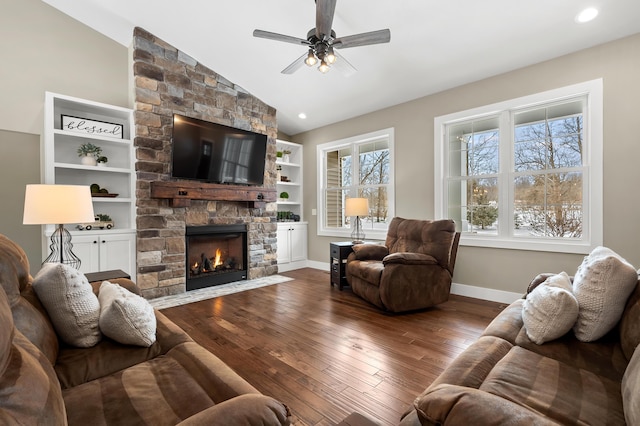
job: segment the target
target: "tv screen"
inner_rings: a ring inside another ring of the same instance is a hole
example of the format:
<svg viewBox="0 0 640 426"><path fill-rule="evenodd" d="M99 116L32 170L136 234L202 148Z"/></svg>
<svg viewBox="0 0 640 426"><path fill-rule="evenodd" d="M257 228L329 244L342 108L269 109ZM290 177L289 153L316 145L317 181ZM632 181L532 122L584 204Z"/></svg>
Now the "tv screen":
<svg viewBox="0 0 640 426"><path fill-rule="evenodd" d="M267 142L266 135L175 114L173 118L172 145L172 178L191 179L214 183L253 185L263 185Z"/></svg>

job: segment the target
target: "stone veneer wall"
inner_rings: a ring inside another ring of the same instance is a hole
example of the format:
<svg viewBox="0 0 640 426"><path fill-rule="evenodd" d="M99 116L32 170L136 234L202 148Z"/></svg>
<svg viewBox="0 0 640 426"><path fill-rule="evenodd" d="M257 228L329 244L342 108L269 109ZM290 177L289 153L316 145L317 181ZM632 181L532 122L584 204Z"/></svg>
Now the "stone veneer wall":
<svg viewBox="0 0 640 426"><path fill-rule="evenodd" d="M248 229L249 280L277 273L276 246L276 203L267 203L265 208L249 208L247 202L205 201L192 201L190 207L172 208L167 200L150 198L150 182L160 180L170 180L172 116L176 113L268 135L267 157L264 187L275 188L276 174L275 161L276 153L275 140L277 136L276 111L239 87L199 63L194 59L142 29L135 28L133 43L133 68L135 96L136 154L137 188L137 283L145 297L150 298L186 292L185 261L185 229L187 225L230 224L245 223Z"/></svg>

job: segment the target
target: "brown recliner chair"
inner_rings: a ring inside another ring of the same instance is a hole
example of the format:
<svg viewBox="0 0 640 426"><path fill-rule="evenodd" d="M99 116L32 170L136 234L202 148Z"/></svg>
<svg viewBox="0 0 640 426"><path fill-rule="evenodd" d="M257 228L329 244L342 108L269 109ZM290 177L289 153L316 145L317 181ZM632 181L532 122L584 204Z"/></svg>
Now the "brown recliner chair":
<svg viewBox="0 0 640 426"><path fill-rule="evenodd" d="M391 221L384 246L375 244L358 244L353 246L353 252L348 257L346 267L346 278L354 293L382 309L392 312L402 312L430 307L448 300L460 234L455 231L455 223L451 220L418 220L395 217Z"/></svg>

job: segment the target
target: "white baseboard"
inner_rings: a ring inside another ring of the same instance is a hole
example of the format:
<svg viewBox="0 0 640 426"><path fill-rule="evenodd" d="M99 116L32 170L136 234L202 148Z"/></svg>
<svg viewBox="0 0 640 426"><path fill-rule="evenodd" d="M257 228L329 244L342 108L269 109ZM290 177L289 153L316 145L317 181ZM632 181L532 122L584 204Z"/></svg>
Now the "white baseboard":
<svg viewBox="0 0 640 426"><path fill-rule="evenodd" d="M298 261L278 264L278 272L285 272L289 271L303 268L308 267L308 260L301 260L303 261Z"/></svg>
<svg viewBox="0 0 640 426"><path fill-rule="evenodd" d="M480 299L501 303L505 303L509 304L523 297L523 293L517 293L487 288L455 283L452 283L451 290L451 294ZM329 271L329 263L308 260L306 266L312 268L327 271Z"/></svg>
<svg viewBox="0 0 640 426"><path fill-rule="evenodd" d="M451 294L453 294L496 302L509 304L523 297L523 293L517 293L487 288L455 283L452 283L451 290Z"/></svg>
<svg viewBox="0 0 640 426"><path fill-rule="evenodd" d="M329 272L330 270L330 264L327 262L323 262L308 260L307 263L307 267L308 267L325 271Z"/></svg>

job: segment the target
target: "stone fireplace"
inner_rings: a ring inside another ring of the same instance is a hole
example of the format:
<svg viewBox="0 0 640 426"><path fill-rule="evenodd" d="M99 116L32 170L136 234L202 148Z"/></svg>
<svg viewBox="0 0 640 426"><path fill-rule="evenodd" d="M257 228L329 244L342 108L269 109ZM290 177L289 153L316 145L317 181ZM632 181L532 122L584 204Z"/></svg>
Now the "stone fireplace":
<svg viewBox="0 0 640 426"><path fill-rule="evenodd" d="M185 274L187 291L243 280L247 279L247 234L245 225L212 225L206 226L186 227L186 257L187 261Z"/></svg>
<svg viewBox="0 0 640 426"><path fill-rule="evenodd" d="M135 93L134 105L136 132L135 136L137 183L137 268L136 281L144 297L151 298L186 292L187 288L187 272L191 262L187 257L187 228L217 225L231 226L240 225L246 229L246 279L252 279L277 273L276 244L276 204L267 197L261 198L270 191L275 193L276 171L275 163L277 128L275 110L241 88L201 64L181 51L142 29L135 28L133 42L133 82ZM199 188L203 196L179 198L193 190L179 190L176 197L159 197L153 190L161 184L182 184L170 178L172 118L175 113L265 134L268 138L264 185L247 192L247 196L237 196L241 191L233 188L216 190L212 197L209 188Z"/></svg>

